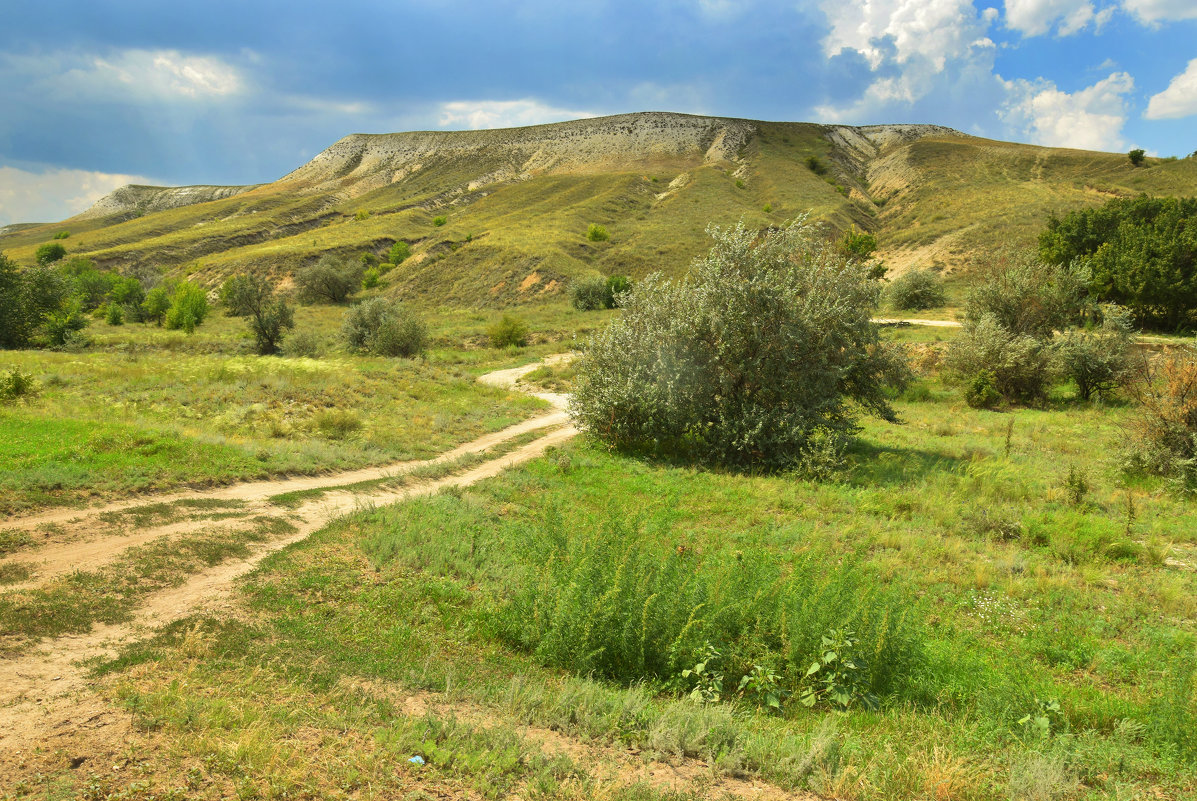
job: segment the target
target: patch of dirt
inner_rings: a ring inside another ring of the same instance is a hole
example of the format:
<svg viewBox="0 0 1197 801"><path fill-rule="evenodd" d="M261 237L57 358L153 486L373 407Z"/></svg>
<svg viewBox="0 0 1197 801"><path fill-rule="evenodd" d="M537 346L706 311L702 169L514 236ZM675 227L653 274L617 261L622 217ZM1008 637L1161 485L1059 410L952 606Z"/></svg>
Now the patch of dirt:
<svg viewBox="0 0 1197 801"><path fill-rule="evenodd" d="M522 293L526 292L539 283L542 277L538 272L534 271L527 276L525 278L518 286L518 290Z"/></svg>

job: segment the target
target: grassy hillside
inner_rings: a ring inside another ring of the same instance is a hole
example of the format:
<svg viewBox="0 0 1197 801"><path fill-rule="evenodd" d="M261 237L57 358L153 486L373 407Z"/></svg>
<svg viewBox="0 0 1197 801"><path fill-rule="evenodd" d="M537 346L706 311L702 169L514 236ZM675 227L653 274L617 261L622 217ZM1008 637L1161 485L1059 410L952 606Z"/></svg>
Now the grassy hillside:
<svg viewBox="0 0 1197 801"><path fill-rule="evenodd" d="M265 271L282 279L327 252L384 254L398 238L413 244L414 258L387 277L387 291L429 301L492 307L519 304L562 292L573 278L594 272L642 275L653 270L679 271L708 246L703 231L709 223L776 225L807 211L829 224L829 234L856 225L877 234L881 255L899 270L914 265L967 266L973 255L1008 246L1029 246L1048 215L1135 193L1197 195L1197 160L1148 160L1147 167L1133 168L1125 155L1047 148L979 139L934 126L826 126L802 123L773 123L667 114L637 114L502 131L434 132L347 137L281 180L255 188L200 188L234 196L153 211L154 204L183 203L176 194L147 202L146 191L109 196L91 212L60 223L14 227L0 237L0 248L20 262L31 264L36 247L65 229L67 251L115 268L154 264L213 285L233 271ZM601 223L612 233L608 242L587 242L588 224Z"/></svg>

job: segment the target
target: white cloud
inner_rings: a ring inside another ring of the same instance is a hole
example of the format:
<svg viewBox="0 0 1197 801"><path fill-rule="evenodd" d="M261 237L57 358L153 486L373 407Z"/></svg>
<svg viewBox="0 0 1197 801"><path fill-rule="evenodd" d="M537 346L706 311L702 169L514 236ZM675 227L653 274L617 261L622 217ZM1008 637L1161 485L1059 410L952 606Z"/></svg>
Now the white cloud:
<svg viewBox="0 0 1197 801"><path fill-rule="evenodd" d="M1126 97L1134 88L1133 78L1125 72L1117 72L1091 86L1071 94L1058 89L1053 82L1043 79L1032 82L1021 79L1004 83L1008 93L1008 99L999 115L1017 136L1024 136L1034 143L1042 145L1114 152L1123 150L1127 146L1121 134L1126 118Z"/></svg>
<svg viewBox="0 0 1197 801"><path fill-rule="evenodd" d="M1091 23L1098 27L1108 21L1111 10L1107 8L1098 13L1090 0L1005 0L1006 26L1027 36L1038 36L1048 33L1055 27L1058 35L1067 36L1081 31Z"/></svg>
<svg viewBox="0 0 1197 801"><path fill-rule="evenodd" d="M854 49L866 56L874 70L887 58L883 39L891 38L897 64L904 64L916 59L928 60L938 72L943 69L947 60L961 55L967 51L970 43L984 36L986 25L981 23L971 0L824 0L821 6L831 25L831 31L822 43L828 56L833 56L845 49Z"/></svg>
<svg viewBox="0 0 1197 801"><path fill-rule="evenodd" d="M7 62L21 73L29 75L60 99L90 99L150 100L173 99L191 100L216 99L237 95L245 89L245 79L237 68L216 57L188 54L173 50L134 50L86 57L65 53L26 57L8 57Z"/></svg>
<svg viewBox="0 0 1197 801"><path fill-rule="evenodd" d="M103 196L120 187L130 183L153 184L149 178L138 176L59 168L36 172L0 165L0 226L15 222L46 222L60 220L83 211Z"/></svg>
<svg viewBox="0 0 1197 801"><path fill-rule="evenodd" d="M439 126L444 127L464 127L470 129L483 129L526 126L598 116L592 112L568 110L550 106L533 99L522 99L510 101L455 101L442 103L439 108Z"/></svg>
<svg viewBox="0 0 1197 801"><path fill-rule="evenodd" d="M1173 78L1165 90L1151 97L1144 115L1147 119L1175 119L1197 115L1197 57L1188 63L1186 70Z"/></svg>
<svg viewBox="0 0 1197 801"><path fill-rule="evenodd" d="M1145 24L1154 25L1162 21L1173 21L1189 19L1197 19L1197 3L1192 0L1122 0L1122 8Z"/></svg>

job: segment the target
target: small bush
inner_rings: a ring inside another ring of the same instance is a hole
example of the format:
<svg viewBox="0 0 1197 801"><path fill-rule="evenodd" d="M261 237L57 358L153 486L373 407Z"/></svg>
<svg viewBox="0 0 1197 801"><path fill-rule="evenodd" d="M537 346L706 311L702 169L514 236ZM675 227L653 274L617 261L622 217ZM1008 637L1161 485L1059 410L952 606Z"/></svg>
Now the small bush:
<svg viewBox="0 0 1197 801"><path fill-rule="evenodd" d="M359 261L364 268L368 269L372 267L377 267L380 263L380 259L376 254L369 252L364 252L359 257Z"/></svg>
<svg viewBox="0 0 1197 801"><path fill-rule="evenodd" d="M529 328L526 323L520 318L505 314L487 329L487 335L492 347L498 348L509 347L525 347L528 343Z"/></svg>
<svg viewBox="0 0 1197 801"><path fill-rule="evenodd" d="M773 208L770 203L766 203L762 208L763 212L767 214L772 212Z"/></svg>
<svg viewBox="0 0 1197 801"><path fill-rule="evenodd" d="M354 218L357 221L362 221L367 220L370 216L370 211L362 209L356 212Z"/></svg>
<svg viewBox="0 0 1197 801"><path fill-rule="evenodd" d="M35 252L35 260L40 265L48 265L59 261L66 256L67 251L64 246L57 242L51 242L39 246Z"/></svg>
<svg viewBox="0 0 1197 801"><path fill-rule="evenodd" d="M609 308L610 296L606 279L600 276L596 276L589 278L579 279L572 284L570 289L571 301L574 308L581 311L591 311Z"/></svg>
<svg viewBox="0 0 1197 801"><path fill-rule="evenodd" d="M109 325L118 326L123 325L124 321L123 307L115 302L111 302L106 306L105 316L105 320Z"/></svg>
<svg viewBox="0 0 1197 801"><path fill-rule="evenodd" d="M889 303L894 309L906 311L931 309L944 306L946 302L946 295L942 279L938 273L928 269L914 269L896 278L889 285L886 292Z"/></svg>
<svg viewBox="0 0 1197 801"><path fill-rule="evenodd" d="M18 368L14 367L6 374L0 374L0 403L10 403L22 398L34 397L38 391L37 383L31 375L23 372Z"/></svg>
<svg viewBox="0 0 1197 801"><path fill-rule="evenodd" d="M87 326L88 321L78 300L72 299L57 309L47 312L44 317L43 326L48 344L52 347L59 348L73 344L79 344L79 339L73 336Z"/></svg>
<svg viewBox="0 0 1197 801"><path fill-rule="evenodd" d="M997 382L994 372L985 368L977 372L966 384L964 398L970 407L980 409L991 409L997 406L1003 397L997 388Z"/></svg>
<svg viewBox="0 0 1197 801"><path fill-rule="evenodd" d="M590 241L594 242L609 241L609 234L607 230L603 225L593 223L588 226L586 237Z"/></svg>
<svg viewBox="0 0 1197 801"><path fill-rule="evenodd" d="M388 254L388 262L394 265L398 265L411 256L411 247L406 241L397 241L391 247Z"/></svg>
<svg viewBox="0 0 1197 801"><path fill-rule="evenodd" d="M371 289L378 286L380 279L380 272L376 267L371 267L364 272L362 280L362 289Z"/></svg>
<svg viewBox="0 0 1197 801"><path fill-rule="evenodd" d="M1135 363L1126 386L1138 404L1138 409L1130 424L1130 431L1134 446L1133 462L1135 466L1148 471L1178 477L1189 487L1197 486L1197 348L1187 346L1171 349L1167 353L1150 358L1143 356Z"/></svg>
<svg viewBox="0 0 1197 801"><path fill-rule="evenodd" d="M209 308L206 292L196 284L185 281L178 285L170 297L170 306L165 312L164 321L166 328L174 330L180 329L189 334L206 318Z"/></svg>
<svg viewBox="0 0 1197 801"><path fill-rule="evenodd" d="M1132 317L1127 310L1112 304L1106 304L1101 307L1102 323L1099 327L1083 329L1072 328L1057 334L1052 344L1052 357L1057 372L1076 382L1079 399L1086 401L1095 395L1102 397L1109 395L1122 379L1129 366L1130 350L1133 343Z"/></svg>
<svg viewBox="0 0 1197 801"><path fill-rule="evenodd" d="M815 155L806 156L805 162L809 169L817 175L825 175L828 171L827 166Z"/></svg>
<svg viewBox="0 0 1197 801"><path fill-rule="evenodd" d="M330 255L325 255L316 264L299 270L294 276L299 298L303 303L326 303L339 304L345 302L348 298L360 285L363 270L360 262L338 258Z"/></svg>
<svg viewBox="0 0 1197 801"><path fill-rule="evenodd" d="M854 225L844 233L839 242L840 247L846 256L862 260L868 260L876 250L877 242L874 235L866 231L862 231Z"/></svg>
<svg viewBox="0 0 1197 801"><path fill-rule="evenodd" d="M64 240L70 237L70 232L66 230L62 230L57 232L53 235L53 239L58 240Z"/></svg>
<svg viewBox="0 0 1197 801"><path fill-rule="evenodd" d="M414 357L423 352L427 345L427 329L423 322L413 313L401 305L383 298L374 298L350 308L342 324L341 335L350 351L393 357Z"/></svg>
<svg viewBox="0 0 1197 801"><path fill-rule="evenodd" d="M296 358L320 358L326 351L325 339L309 329L305 329L296 332L286 338L282 345L282 351L285 356Z"/></svg>
<svg viewBox="0 0 1197 801"><path fill-rule="evenodd" d="M1044 398L1049 376L1049 352L1046 344L1028 335L1012 333L1006 329L990 314L977 319L966 321L961 333L948 349L944 365L959 380L968 382L967 394L976 394L978 402L986 396L981 384L990 384L1005 399L1014 402L1033 402Z"/></svg>
<svg viewBox="0 0 1197 801"><path fill-rule="evenodd" d="M432 222L434 226L439 227L444 226L447 222L447 217L443 216L437 216L433 218Z"/></svg>

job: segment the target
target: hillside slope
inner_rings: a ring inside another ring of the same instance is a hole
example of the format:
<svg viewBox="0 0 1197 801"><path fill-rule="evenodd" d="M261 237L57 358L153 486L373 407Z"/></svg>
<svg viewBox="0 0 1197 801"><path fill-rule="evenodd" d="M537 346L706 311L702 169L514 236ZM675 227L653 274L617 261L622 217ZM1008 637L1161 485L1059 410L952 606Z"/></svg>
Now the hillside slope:
<svg viewBox="0 0 1197 801"><path fill-rule="evenodd" d="M985 140L934 125L844 126L756 121L662 113L640 113L515 129L456 132L422 132L347 136L277 182L249 187L122 188L77 217L54 225L14 226L0 234L0 247L21 262L31 262L34 249L58 230L69 230L68 251L120 269L146 263L184 271L209 284L239 270L261 270L282 278L326 252L383 254L398 238L412 243L415 256L387 277L390 292L440 302L485 306L508 305L559 292L575 277L593 272L641 275L655 269L678 271L707 247L706 224L778 225L807 210L834 231L854 225L875 232L884 257L899 270L918 263L955 268L998 246L1029 246L1048 215L1130 194L1197 194L1197 160L1149 161L1147 168L1132 168L1125 155L1056 149ZM588 242L584 234L590 222L605 225L612 235L608 242Z"/></svg>

